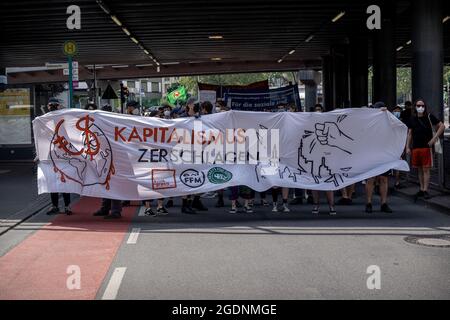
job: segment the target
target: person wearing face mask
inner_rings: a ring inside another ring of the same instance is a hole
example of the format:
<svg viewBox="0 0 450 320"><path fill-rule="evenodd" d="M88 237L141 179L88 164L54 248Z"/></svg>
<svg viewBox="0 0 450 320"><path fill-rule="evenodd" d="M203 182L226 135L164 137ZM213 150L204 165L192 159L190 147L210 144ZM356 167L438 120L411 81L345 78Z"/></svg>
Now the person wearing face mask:
<svg viewBox="0 0 450 320"><path fill-rule="evenodd" d="M126 108L127 114L134 115L140 115L140 106L138 102L134 101L129 101L126 106Z"/></svg>
<svg viewBox="0 0 450 320"><path fill-rule="evenodd" d="M443 123L427 110L427 106L423 99L420 99L415 102L412 114L408 126L409 129L406 147L406 153L411 155L411 163L412 167L417 168L420 186L420 190L415 194L415 201L420 197L427 199L431 198L428 191L430 176L430 170L433 166L433 147L444 131L445 128ZM433 125L436 132L433 136Z"/></svg>

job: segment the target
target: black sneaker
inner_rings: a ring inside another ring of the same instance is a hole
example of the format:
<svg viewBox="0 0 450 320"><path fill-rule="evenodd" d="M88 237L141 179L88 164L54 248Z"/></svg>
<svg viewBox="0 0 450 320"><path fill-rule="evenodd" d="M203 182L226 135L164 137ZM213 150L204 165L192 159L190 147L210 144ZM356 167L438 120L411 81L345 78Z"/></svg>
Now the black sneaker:
<svg viewBox="0 0 450 320"><path fill-rule="evenodd" d="M296 205L303 204L303 201L301 197L297 197L295 198L292 200L291 200L289 204L292 205Z"/></svg>
<svg viewBox="0 0 450 320"><path fill-rule="evenodd" d="M429 200L427 199L431 199L431 195L426 191L423 191L423 195L424 199Z"/></svg>
<svg viewBox="0 0 450 320"><path fill-rule="evenodd" d="M416 202L419 198L424 196L424 191L421 190L417 192L414 196L414 202Z"/></svg>
<svg viewBox="0 0 450 320"><path fill-rule="evenodd" d="M237 208L236 207L232 207L229 211L230 214L236 214L237 212Z"/></svg>
<svg viewBox="0 0 450 320"><path fill-rule="evenodd" d="M366 205L365 212L368 213L372 213L373 209L372 210L372 205L371 203L367 203Z"/></svg>
<svg viewBox="0 0 450 320"><path fill-rule="evenodd" d="M173 207L174 203L173 205L173 200L171 199L169 199L166 204L166 207L169 208Z"/></svg>
<svg viewBox="0 0 450 320"><path fill-rule="evenodd" d="M106 216L110 213L108 211L102 210L101 209L97 211L92 215L95 216Z"/></svg>
<svg viewBox="0 0 450 320"><path fill-rule="evenodd" d="M253 210L251 206L244 206L244 209L246 213L253 213Z"/></svg>
<svg viewBox="0 0 450 320"><path fill-rule="evenodd" d="M199 198L198 200L194 200L193 203L192 208L193 208L199 211L208 211L208 207L207 209L200 200Z"/></svg>
<svg viewBox="0 0 450 320"><path fill-rule="evenodd" d="M144 213L146 216L150 216L155 217L156 215L156 213L150 208L146 208L144 212Z"/></svg>
<svg viewBox="0 0 450 320"><path fill-rule="evenodd" d="M391 213L393 212L391 208L389 207L387 203L385 203L381 205L380 211L383 212L387 213Z"/></svg>
<svg viewBox="0 0 450 320"><path fill-rule="evenodd" d="M111 213L110 215L104 216L104 219L108 219L106 220L113 219L120 219L122 217L120 213Z"/></svg>
<svg viewBox="0 0 450 320"><path fill-rule="evenodd" d="M224 206L224 202L223 198L219 198L215 206L217 208L225 207Z"/></svg>
<svg viewBox="0 0 450 320"><path fill-rule="evenodd" d="M162 215L167 215L168 213L167 209L164 207L159 207L161 208L157 208L157 214Z"/></svg>
<svg viewBox="0 0 450 320"><path fill-rule="evenodd" d="M181 212L187 214L196 214L196 211L190 207L189 206L185 206L181 208Z"/></svg>
<svg viewBox="0 0 450 320"><path fill-rule="evenodd" d="M352 205L352 199L348 198L342 198L338 200L336 204L339 205Z"/></svg>
<svg viewBox="0 0 450 320"><path fill-rule="evenodd" d="M57 207L53 206L47 211L47 213L45 214L49 215L53 215L59 213L59 209Z"/></svg>
<svg viewBox="0 0 450 320"><path fill-rule="evenodd" d="M64 213L67 215L71 215L72 213L72 212L69 206L66 206L64 210Z"/></svg>

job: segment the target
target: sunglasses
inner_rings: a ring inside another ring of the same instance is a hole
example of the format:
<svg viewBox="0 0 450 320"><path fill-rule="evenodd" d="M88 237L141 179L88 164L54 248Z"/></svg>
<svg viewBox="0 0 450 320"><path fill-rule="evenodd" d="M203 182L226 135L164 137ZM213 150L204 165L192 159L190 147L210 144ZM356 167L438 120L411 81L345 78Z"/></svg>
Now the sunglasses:
<svg viewBox="0 0 450 320"><path fill-rule="evenodd" d="M426 105L422 104L416 104L417 107L423 107Z"/></svg>

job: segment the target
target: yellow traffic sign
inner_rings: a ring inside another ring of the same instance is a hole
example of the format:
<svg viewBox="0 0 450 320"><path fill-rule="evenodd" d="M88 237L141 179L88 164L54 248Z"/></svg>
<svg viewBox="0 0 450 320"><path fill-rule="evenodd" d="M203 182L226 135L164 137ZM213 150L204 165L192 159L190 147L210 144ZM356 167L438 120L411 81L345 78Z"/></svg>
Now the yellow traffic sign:
<svg viewBox="0 0 450 320"><path fill-rule="evenodd" d="M63 48L64 54L68 56L72 56L76 55L78 50L77 45L75 41L69 40L64 43Z"/></svg>

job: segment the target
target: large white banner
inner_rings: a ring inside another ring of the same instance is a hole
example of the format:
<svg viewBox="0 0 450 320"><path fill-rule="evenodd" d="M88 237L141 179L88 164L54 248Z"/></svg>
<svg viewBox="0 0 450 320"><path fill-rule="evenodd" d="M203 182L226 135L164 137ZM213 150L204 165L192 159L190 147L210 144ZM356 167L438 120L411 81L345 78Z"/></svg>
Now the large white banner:
<svg viewBox="0 0 450 320"><path fill-rule="evenodd" d="M52 192L69 192L89 196L128 200L142 200L201 193L237 185L245 185L257 191L263 191L273 186L319 190L335 190L393 169L409 171L407 163L400 159L406 141L407 127L390 113L378 110L364 108L337 110L325 113L277 113L230 111L194 118L185 118L170 120L74 109L53 112L37 118L32 122L39 161L38 182L39 193Z"/></svg>

